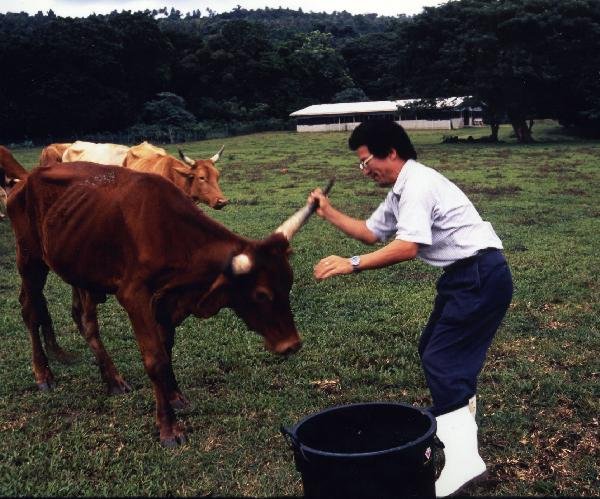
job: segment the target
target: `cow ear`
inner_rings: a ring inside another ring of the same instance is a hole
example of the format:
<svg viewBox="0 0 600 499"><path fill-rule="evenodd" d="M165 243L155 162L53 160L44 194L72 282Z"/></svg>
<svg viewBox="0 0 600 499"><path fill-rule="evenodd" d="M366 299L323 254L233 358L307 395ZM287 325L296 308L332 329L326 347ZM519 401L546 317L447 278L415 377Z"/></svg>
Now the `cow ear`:
<svg viewBox="0 0 600 499"><path fill-rule="evenodd" d="M219 312L221 309L229 305L229 279L224 274L220 274L213 284L208 292L200 301L195 308L193 314L204 319L212 316Z"/></svg>

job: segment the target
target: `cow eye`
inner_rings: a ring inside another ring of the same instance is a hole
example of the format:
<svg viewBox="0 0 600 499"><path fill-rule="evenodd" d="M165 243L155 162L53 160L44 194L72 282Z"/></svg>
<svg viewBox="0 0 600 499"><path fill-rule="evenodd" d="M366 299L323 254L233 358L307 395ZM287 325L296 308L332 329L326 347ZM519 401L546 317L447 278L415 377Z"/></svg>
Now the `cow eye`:
<svg viewBox="0 0 600 499"><path fill-rule="evenodd" d="M199 176L198 179L203 182L204 181L206 181L206 177L202 176Z"/></svg>

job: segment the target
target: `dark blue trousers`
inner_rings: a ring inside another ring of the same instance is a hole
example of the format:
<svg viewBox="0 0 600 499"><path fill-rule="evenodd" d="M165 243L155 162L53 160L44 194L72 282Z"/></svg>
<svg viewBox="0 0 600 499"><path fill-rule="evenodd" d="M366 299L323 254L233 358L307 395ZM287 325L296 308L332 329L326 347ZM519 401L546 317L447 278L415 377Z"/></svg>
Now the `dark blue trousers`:
<svg viewBox="0 0 600 499"><path fill-rule="evenodd" d="M469 398L476 393L477 377L483 366L490 345L511 301L513 289L512 278L507 262L500 250L493 250L456 264L444 271L437 284L437 293L432 313L420 339L419 353L433 402L432 413L437 416L467 405Z"/></svg>

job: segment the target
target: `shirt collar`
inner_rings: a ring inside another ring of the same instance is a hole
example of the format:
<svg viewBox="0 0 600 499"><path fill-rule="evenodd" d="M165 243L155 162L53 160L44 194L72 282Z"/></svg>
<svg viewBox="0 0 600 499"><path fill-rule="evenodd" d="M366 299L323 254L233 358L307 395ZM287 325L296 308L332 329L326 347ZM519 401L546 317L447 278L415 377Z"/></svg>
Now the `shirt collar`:
<svg viewBox="0 0 600 499"><path fill-rule="evenodd" d="M392 189L393 192L398 195L401 195L403 190L405 186L408 175L408 170L413 168L417 164L413 159L408 159L403 166Z"/></svg>

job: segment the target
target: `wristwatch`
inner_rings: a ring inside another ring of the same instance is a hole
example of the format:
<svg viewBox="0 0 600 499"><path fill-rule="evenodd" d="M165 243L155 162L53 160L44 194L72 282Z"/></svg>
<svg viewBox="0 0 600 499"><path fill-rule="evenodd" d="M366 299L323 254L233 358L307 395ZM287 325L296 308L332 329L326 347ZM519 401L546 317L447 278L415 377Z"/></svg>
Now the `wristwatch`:
<svg viewBox="0 0 600 499"><path fill-rule="evenodd" d="M352 266L353 272L357 272L360 271L360 267L359 269L360 263L361 261L360 256L356 255L354 256L353 256L349 259Z"/></svg>

